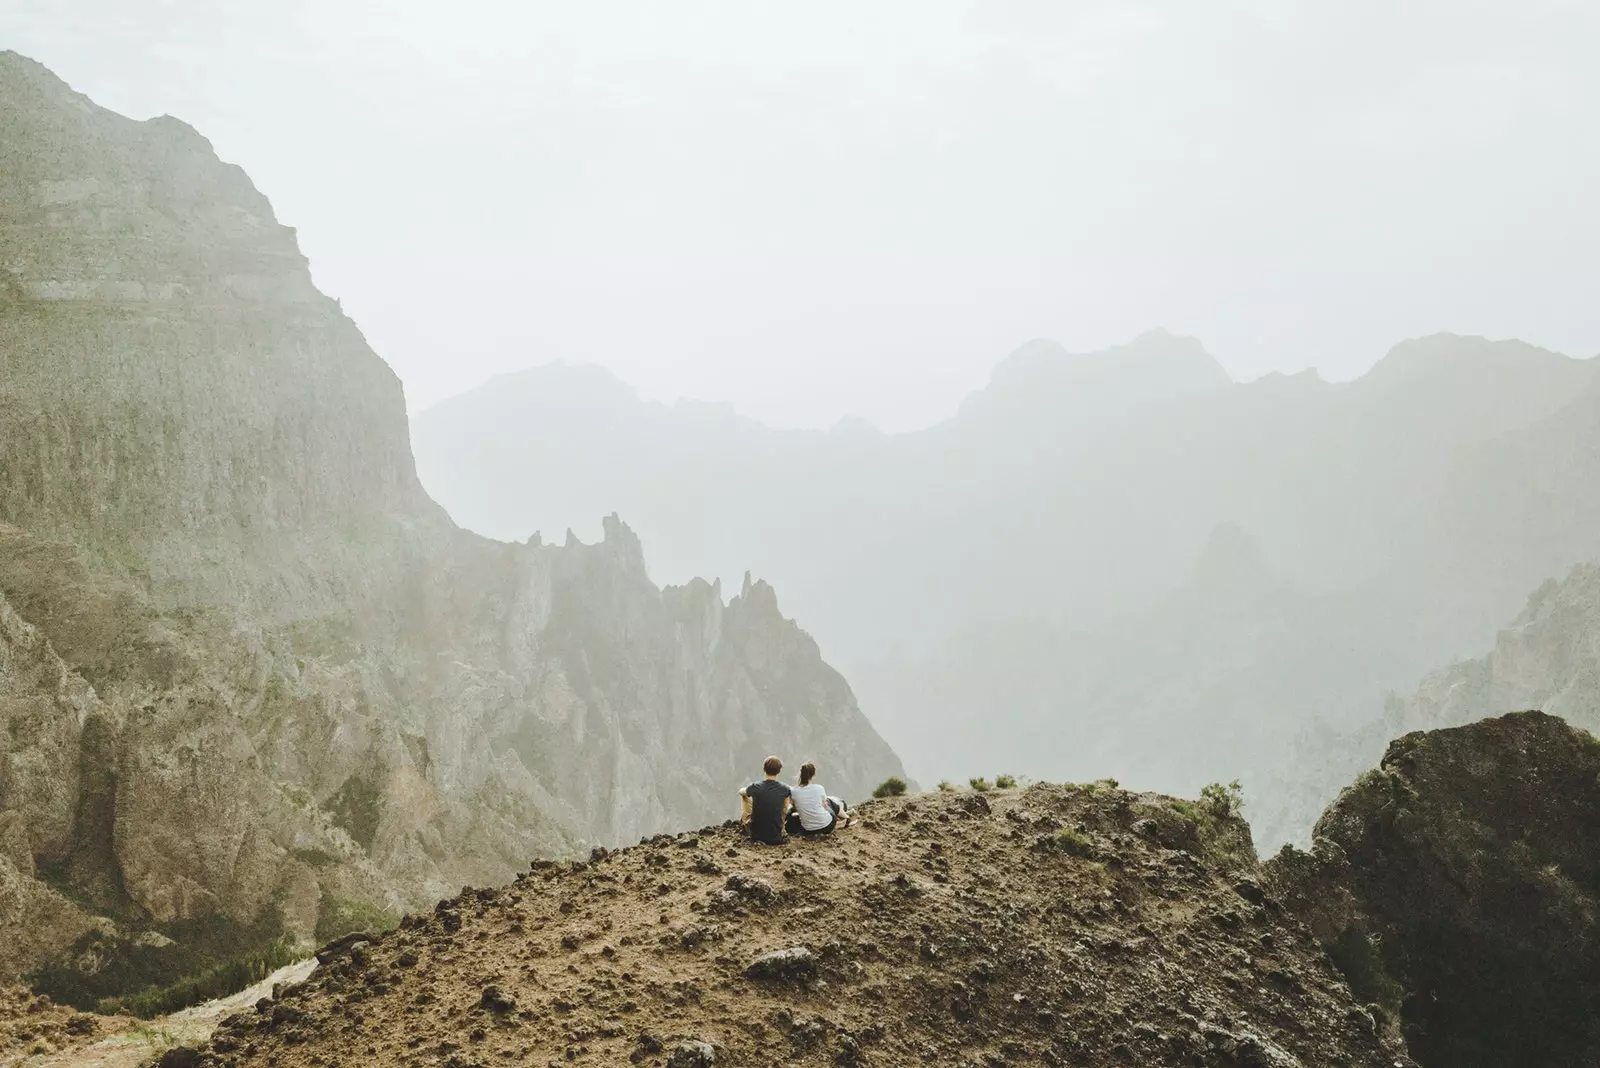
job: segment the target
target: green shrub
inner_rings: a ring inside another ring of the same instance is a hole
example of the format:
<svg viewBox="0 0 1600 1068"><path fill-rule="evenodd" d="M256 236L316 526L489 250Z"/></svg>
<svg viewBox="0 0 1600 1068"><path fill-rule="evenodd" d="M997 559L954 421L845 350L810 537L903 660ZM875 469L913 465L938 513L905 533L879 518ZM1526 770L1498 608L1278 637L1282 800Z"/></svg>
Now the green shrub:
<svg viewBox="0 0 1600 1068"><path fill-rule="evenodd" d="M1091 837L1080 828L1066 827L1057 832L1055 838L1056 846L1069 855L1086 859L1093 859L1098 853Z"/></svg>
<svg viewBox="0 0 1600 1068"><path fill-rule="evenodd" d="M1241 783L1237 778L1225 786L1217 783L1208 784L1201 791L1201 802L1216 819L1224 819L1237 817L1242 813L1244 806Z"/></svg>
<svg viewBox="0 0 1600 1068"><path fill-rule="evenodd" d="M1170 801L1173 810L1194 823L1202 855L1227 867L1249 866L1256 861L1247 828L1240 821L1244 803L1241 784L1236 780L1226 785L1214 783L1202 788L1200 802Z"/></svg>
<svg viewBox="0 0 1600 1068"><path fill-rule="evenodd" d="M907 783L899 777L889 777L873 790L873 797L877 798L896 797L904 795L907 791Z"/></svg>
<svg viewBox="0 0 1600 1068"><path fill-rule="evenodd" d="M938 790L941 792L953 792L956 788L955 784L945 780L943 780L938 783Z"/></svg>
<svg viewBox="0 0 1600 1068"><path fill-rule="evenodd" d="M979 792L985 792L992 788L988 780L982 777L969 778L969 785L972 790Z"/></svg>
<svg viewBox="0 0 1600 1068"><path fill-rule="evenodd" d="M1017 781L1014 776L1007 774L1001 774L996 776L994 784L997 789L1011 789L1016 787Z"/></svg>

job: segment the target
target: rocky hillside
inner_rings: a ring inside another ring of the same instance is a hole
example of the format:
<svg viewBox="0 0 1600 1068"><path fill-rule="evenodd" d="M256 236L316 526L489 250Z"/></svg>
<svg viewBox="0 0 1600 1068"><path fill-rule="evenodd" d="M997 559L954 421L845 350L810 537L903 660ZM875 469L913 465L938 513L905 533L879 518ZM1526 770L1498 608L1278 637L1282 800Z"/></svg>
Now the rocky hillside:
<svg viewBox="0 0 1600 1068"><path fill-rule="evenodd" d="M1429 1068L1575 1068L1600 1063L1600 740L1542 712L1521 712L1462 727L1407 735L1391 744L1380 765L1344 792L1317 824L1312 852L1286 851L1269 863L1267 883L1310 925L1346 973L1358 998L1381 1005L1384 1018L1399 1020L1413 1056Z"/></svg>
<svg viewBox="0 0 1600 1068"><path fill-rule="evenodd" d="M727 814L733 793L769 750L817 760L836 789L855 796L900 767L815 643L781 614L771 586L748 579L735 597L702 580L663 589L649 579L639 539L613 515L595 544L498 543L457 529L421 489L412 464L401 386L334 301L316 292L294 238L246 176L175 118L135 122L99 108L27 58L0 52L0 141L0 524L0 893L8 904L0 976L37 966L68 945L79 999L166 981L221 954L372 922L466 882L502 881L534 855L567 855Z"/></svg>
<svg viewBox="0 0 1600 1068"><path fill-rule="evenodd" d="M537 865L503 889L467 890L379 937L329 946L311 979L226 1021L205 1050L181 1063L237 1066L291 1063L672 1065L819 1064L1177 1064L1269 1068L1340 1065L1391 1068L1411 1063L1352 995L1310 934L1246 873L1254 865L1244 824L1162 796L1129 793L1103 784L889 799L860 806L863 823L825 839L776 848L748 845L727 827L671 836L578 863Z"/></svg>

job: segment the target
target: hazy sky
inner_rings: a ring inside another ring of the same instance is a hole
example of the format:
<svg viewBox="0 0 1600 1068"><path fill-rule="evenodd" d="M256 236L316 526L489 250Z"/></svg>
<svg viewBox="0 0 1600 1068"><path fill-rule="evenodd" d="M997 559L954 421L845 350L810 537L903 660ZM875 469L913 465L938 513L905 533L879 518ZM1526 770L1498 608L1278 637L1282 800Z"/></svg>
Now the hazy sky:
<svg viewBox="0 0 1600 1068"><path fill-rule="evenodd" d="M1159 325L1200 336L1238 378L1317 365L1329 378L1356 375L1399 338L1441 330L1516 336L1581 356L1600 352L1600 9L1595 0L1151 0L697 2L693 0L3 0L0 44L35 57L106 106L140 118L166 112L188 120L253 177L300 236L320 286L338 297L402 377L417 408L502 372L558 358L602 362L650 396L719 399L781 425L825 425L850 412L898 429L946 415L1007 351L1036 335L1091 349Z"/></svg>

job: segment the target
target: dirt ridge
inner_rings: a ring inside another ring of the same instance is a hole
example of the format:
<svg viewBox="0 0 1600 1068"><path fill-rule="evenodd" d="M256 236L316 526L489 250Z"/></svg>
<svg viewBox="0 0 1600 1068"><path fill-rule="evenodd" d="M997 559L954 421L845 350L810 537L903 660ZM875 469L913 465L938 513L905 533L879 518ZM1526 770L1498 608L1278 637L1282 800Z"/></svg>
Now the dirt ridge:
<svg viewBox="0 0 1600 1068"><path fill-rule="evenodd" d="M1308 930L1258 884L1236 852L1208 854L1208 845L1249 830L1237 817L1195 819L1193 805L1109 787L1039 785L1020 790L939 793L869 802L860 808L863 823L831 838L774 848L747 844L730 825L655 839L582 862L539 863L502 889L468 889L387 933L331 946L310 979L223 1021L209 1045L183 1054L191 1065L404 1065L479 1068L500 1064L755 1065L779 1060L818 1065L1187 1065L1249 1068L1413 1065L1356 1000Z"/></svg>

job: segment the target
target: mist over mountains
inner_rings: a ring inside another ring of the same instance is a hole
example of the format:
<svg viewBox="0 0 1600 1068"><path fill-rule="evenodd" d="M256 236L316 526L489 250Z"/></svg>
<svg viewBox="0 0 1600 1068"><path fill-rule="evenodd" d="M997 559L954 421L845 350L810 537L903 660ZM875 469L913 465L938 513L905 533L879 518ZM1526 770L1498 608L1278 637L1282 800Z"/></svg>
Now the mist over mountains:
<svg viewBox="0 0 1600 1068"><path fill-rule="evenodd" d="M703 579L661 588L648 579L639 538L614 514L591 544L501 543L457 528L415 477L400 382L334 300L316 290L294 235L240 168L221 162L204 136L171 116L138 122L100 108L29 58L0 51L0 249L0 812L0 981L64 959L49 988L84 1005L278 947L303 947L344 927L378 924L465 881L505 879L532 855L566 855L723 815L765 754L781 746L827 766L830 786L854 798L901 768L813 640L782 612L772 586L747 576L734 593Z"/></svg>
<svg viewBox="0 0 1600 1068"><path fill-rule="evenodd" d="M552 365L497 379L414 417L414 445L422 481L462 525L506 538L562 531L579 517L619 510L637 527L659 579L753 566L780 585L914 774L930 780L1003 770L1056 780L1116 775L1141 786L1190 792L1208 780L1241 777L1261 816L1274 809L1271 780L1308 726L1367 722L1381 715L1388 691L1409 691L1424 674L1455 659L1484 653L1538 585L1600 554L1600 366L1514 341L1443 335L1402 342L1358 381L1330 384L1311 371L1236 384L1197 341L1157 331L1102 353L1074 354L1041 340L1012 353L954 417L920 432L888 436L851 421L825 432L771 430L717 405L646 403L601 368ZM1268 842L1310 829L1296 826L1263 835Z"/></svg>

